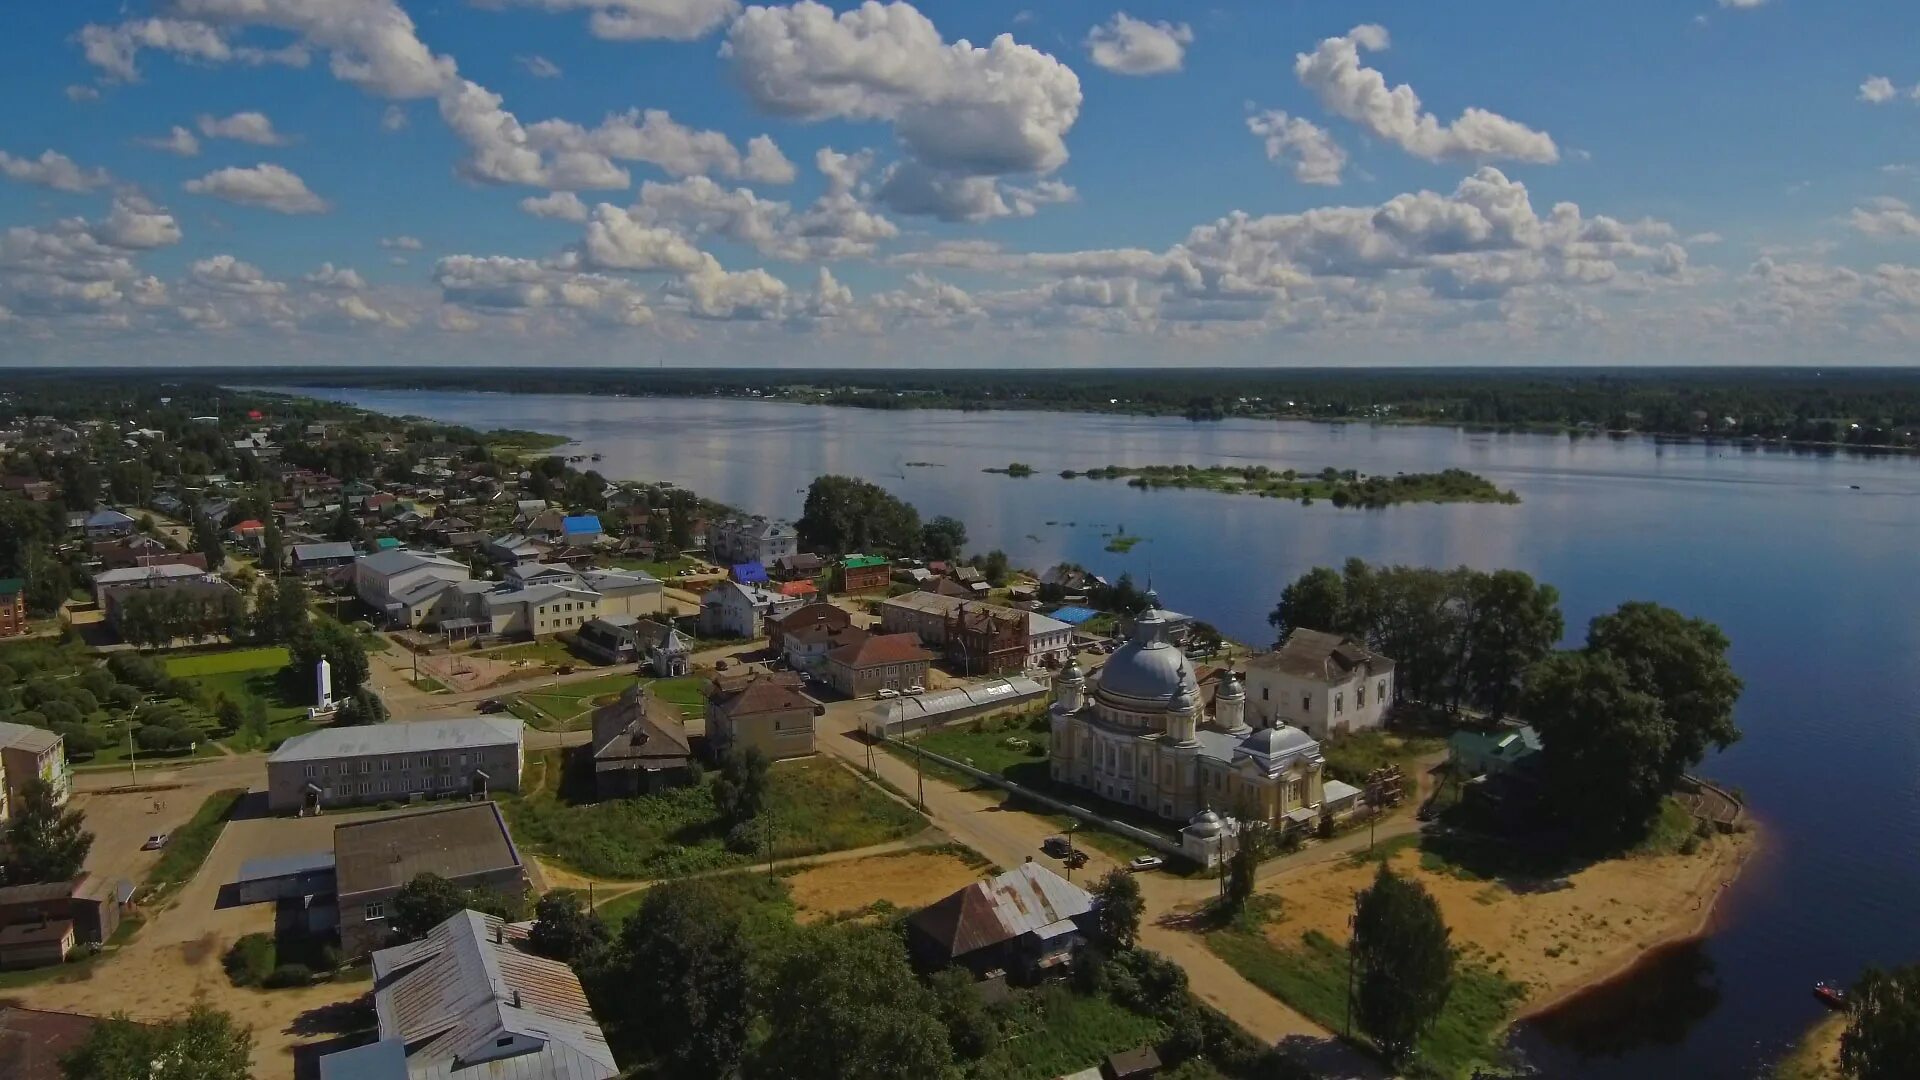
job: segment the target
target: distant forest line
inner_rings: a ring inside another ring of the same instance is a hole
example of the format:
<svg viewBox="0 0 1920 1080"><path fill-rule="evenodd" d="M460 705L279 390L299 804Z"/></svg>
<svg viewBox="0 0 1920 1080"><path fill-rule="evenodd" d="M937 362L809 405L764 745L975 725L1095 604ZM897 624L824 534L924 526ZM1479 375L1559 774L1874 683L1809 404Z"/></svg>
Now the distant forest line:
<svg viewBox="0 0 1920 1080"><path fill-rule="evenodd" d="M1183 416L1196 421L1239 418L1432 424L1533 431L1585 430L1910 449L1920 448L1920 369L1809 368L1255 369L1000 370L594 369L541 367L521 369L379 368L220 368L67 370L63 378L236 380L301 387L530 393L743 398L882 409L1039 410Z"/></svg>

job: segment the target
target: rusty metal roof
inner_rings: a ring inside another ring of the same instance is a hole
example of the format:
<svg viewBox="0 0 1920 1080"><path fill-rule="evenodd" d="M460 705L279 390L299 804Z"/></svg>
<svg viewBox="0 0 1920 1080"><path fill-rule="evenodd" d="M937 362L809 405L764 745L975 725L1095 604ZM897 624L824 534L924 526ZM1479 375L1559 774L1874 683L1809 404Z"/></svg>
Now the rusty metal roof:
<svg viewBox="0 0 1920 1080"><path fill-rule="evenodd" d="M1030 933L1040 933L1089 913L1094 906L1091 896L1039 863L1024 863L1014 869L966 887L915 914L908 922L921 932L940 943L950 957L957 957Z"/></svg>
<svg viewBox="0 0 1920 1080"><path fill-rule="evenodd" d="M375 1006L381 1038L407 1046L407 1076L415 1080L608 1080L619 1072L576 975L566 964L534 955L525 946L528 924L513 924L475 911L462 911L436 927L418 941L374 953Z"/></svg>

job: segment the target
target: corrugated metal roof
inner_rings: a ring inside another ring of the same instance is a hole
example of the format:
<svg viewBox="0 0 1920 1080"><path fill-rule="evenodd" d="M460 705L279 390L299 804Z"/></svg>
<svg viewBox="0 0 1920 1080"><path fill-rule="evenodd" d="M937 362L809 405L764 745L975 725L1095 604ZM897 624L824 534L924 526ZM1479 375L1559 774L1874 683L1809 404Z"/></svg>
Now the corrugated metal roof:
<svg viewBox="0 0 1920 1080"><path fill-rule="evenodd" d="M8 747L35 754L46 753L61 745L62 737L56 733L48 730L10 722L0 722L0 746Z"/></svg>
<svg viewBox="0 0 1920 1080"><path fill-rule="evenodd" d="M1028 676L988 680L969 685L923 694L890 699L866 711L862 717L863 726L870 732L904 722L910 726L933 722L948 714L972 709L1016 704L1046 695L1046 687Z"/></svg>
<svg viewBox="0 0 1920 1080"><path fill-rule="evenodd" d="M917 913L909 922L945 947L952 958L1030 933L1057 937L1065 928L1059 926L1093 911L1092 897L1043 865L1029 862L982 882L976 882Z"/></svg>
<svg viewBox="0 0 1920 1080"><path fill-rule="evenodd" d="M523 948L528 924L513 924L473 911L463 911L434 928L422 940L374 953L375 1003L381 1037L408 1046L407 1072L410 1077L458 1080L606 1080L619 1072L575 973L564 963L535 956ZM472 1059L500 1052L498 1041L509 1037L531 1048L487 1062Z"/></svg>
<svg viewBox="0 0 1920 1080"><path fill-rule="evenodd" d="M290 738L269 756L269 763L315 761L362 755L438 751L520 743L524 726L517 717L479 716L458 719L409 721L325 729Z"/></svg>

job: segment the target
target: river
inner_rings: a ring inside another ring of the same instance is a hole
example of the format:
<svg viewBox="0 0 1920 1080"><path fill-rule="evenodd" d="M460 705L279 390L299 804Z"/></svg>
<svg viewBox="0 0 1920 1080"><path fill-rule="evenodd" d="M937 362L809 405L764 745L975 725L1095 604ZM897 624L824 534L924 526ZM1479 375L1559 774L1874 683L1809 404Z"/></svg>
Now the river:
<svg viewBox="0 0 1920 1080"><path fill-rule="evenodd" d="M1269 642L1265 619L1285 582L1310 567L1358 556L1372 562L1519 568L1557 586L1576 643L1590 618L1628 599L1654 600L1718 623L1733 641L1732 659L1746 686L1736 717L1746 737L1699 771L1743 791L1767 833L1764 847L1723 903L1713 934L1604 993L1577 1000L1555 1025L1523 1025L1514 1044L1543 1075L1594 1078L1757 1077L1821 1011L1808 991L1815 979L1851 980L1864 965L1920 962L1920 851L1920 558L1920 460L1654 441L1472 433L1451 429L1012 412L876 411L749 401L306 389L302 393L484 429L510 427L565 434L610 478L670 481L745 510L797 517L808 482L824 472L866 477L932 514L962 518L974 549L1004 548L1016 565L1042 569L1063 560L1153 583L1167 606L1197 615L1243 641ZM1247 463L1312 471L1328 466L1374 473L1466 468L1520 494L1520 505L1409 505L1366 511L1198 491L1129 489L1123 481L1063 480L1058 471L1108 465ZM1106 534L1121 529L1144 540L1125 555L1106 552ZM1018 461L1037 470L1021 480L981 471Z"/></svg>

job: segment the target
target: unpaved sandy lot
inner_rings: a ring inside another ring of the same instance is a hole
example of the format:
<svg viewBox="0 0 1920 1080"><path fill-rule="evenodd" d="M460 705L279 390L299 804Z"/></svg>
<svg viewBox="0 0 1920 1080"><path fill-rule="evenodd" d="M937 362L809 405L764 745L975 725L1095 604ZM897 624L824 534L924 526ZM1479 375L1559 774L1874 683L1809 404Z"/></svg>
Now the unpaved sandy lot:
<svg viewBox="0 0 1920 1080"><path fill-rule="evenodd" d="M838 913L858 910L883 899L902 909L914 910L943 897L982 877L986 869L949 852L907 852L898 854L832 863L804 870L787 879L800 923L816 922Z"/></svg>
<svg viewBox="0 0 1920 1080"><path fill-rule="evenodd" d="M1525 1011L1535 1011L1571 993L1620 972L1655 945L1689 936L1703 928L1714 901L1756 840L1751 833L1717 838L1694 854L1624 859L1599 863L1569 877L1562 886L1518 891L1496 882L1468 880L1421 868L1418 850L1396 852L1389 863L1395 871L1418 881L1437 899L1456 946L1473 948L1526 988ZM1314 929L1335 941L1346 941L1354 894L1368 885L1376 866L1341 859L1263 884L1262 890L1284 898L1279 917L1267 926L1268 938L1283 949L1297 946L1303 934Z"/></svg>
<svg viewBox="0 0 1920 1080"><path fill-rule="evenodd" d="M85 978L32 985L0 995L30 1007L96 1014L123 1012L136 1019L156 1020L178 1015L199 999L230 1014L253 1031L256 1040L252 1074L264 1080L293 1075L292 1046L333 1038L341 1005L362 996L370 987L365 979L293 989L267 991L232 987L222 969L221 958L234 940L246 934L273 930L272 905L218 908L221 886L234 880L243 861L257 856L329 849L334 826L380 814L346 814L302 819L262 817L230 821L199 873L171 899L145 912L146 924L120 952L87 970ZM176 813L175 802L192 802L177 812L190 817L200 801L168 798L167 814ZM130 799L135 797L89 795L90 800Z"/></svg>

